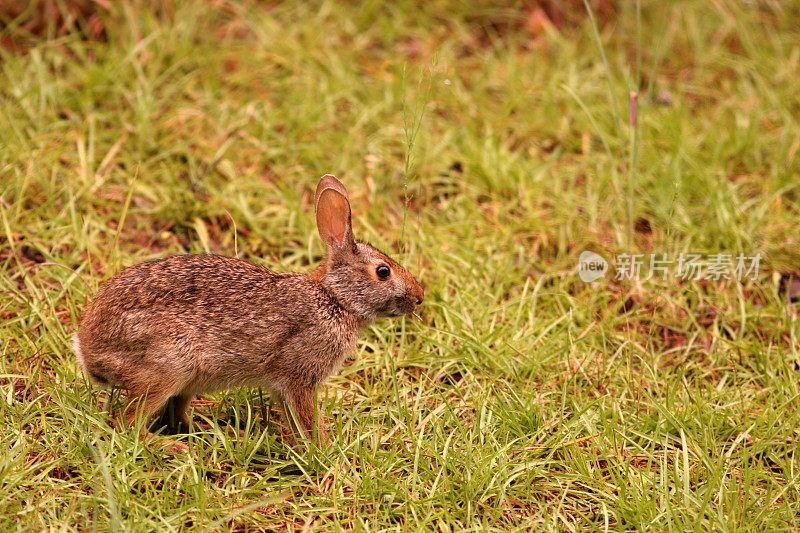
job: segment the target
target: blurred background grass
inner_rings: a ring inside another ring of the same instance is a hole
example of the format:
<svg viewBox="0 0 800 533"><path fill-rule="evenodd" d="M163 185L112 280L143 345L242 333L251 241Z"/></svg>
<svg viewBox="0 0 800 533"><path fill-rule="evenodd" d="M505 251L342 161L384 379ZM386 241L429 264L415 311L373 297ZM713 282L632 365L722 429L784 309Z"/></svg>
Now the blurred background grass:
<svg viewBox="0 0 800 533"><path fill-rule="evenodd" d="M53 2L3 3L0 57L0 313L3 445L8 451L0 468L4 528L135 529L361 528L366 529L787 529L798 526L798 347L798 197L800 2L641 2L641 33L634 2L589 1L609 65L606 70L583 2L279 3L243 2ZM103 280L126 265L171 253L211 251L250 258L280 270L308 271L324 253L314 228L312 190L319 176L329 171L344 180L352 197L356 235L396 254L428 287L421 320L376 323L323 398L335 441L326 449L300 453L283 447L273 423L263 419L258 391L233 391L197 400L194 412L203 429L188 437L193 456L165 455L156 442L110 428L105 404L117 401L83 383L67 343L88 300ZM756 280L661 280L582 283L575 272L578 255L588 248L611 260L622 252L762 254ZM634 169L627 100L631 90L639 94L638 160ZM223 428L226 422L245 429L246 437L232 439ZM609 74L621 116L617 120L607 84ZM411 147L409 124L420 127Z"/></svg>

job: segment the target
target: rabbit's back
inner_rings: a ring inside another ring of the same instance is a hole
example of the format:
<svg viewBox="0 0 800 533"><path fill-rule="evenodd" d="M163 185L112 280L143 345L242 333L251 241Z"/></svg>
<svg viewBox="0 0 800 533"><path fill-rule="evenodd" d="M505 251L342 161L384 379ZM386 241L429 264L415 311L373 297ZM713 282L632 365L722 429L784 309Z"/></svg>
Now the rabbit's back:
<svg viewBox="0 0 800 533"><path fill-rule="evenodd" d="M279 390L298 382L314 384L329 377L355 342L359 329L356 318L338 305L319 284L302 274L280 274L246 261L217 255L183 255L142 263L128 268L106 282L85 313L76 344L83 368L98 382L130 386L132 381L138 386L165 373L174 376L182 391L200 392L242 385L264 385Z"/></svg>

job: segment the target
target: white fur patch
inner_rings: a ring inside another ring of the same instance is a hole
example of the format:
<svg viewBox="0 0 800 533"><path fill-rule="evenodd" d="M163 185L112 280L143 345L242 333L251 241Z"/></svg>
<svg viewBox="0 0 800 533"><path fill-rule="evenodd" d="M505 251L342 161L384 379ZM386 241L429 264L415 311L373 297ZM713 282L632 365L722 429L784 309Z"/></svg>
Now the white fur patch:
<svg viewBox="0 0 800 533"><path fill-rule="evenodd" d="M74 351L76 355L77 360L84 374L88 377L88 372L87 372L82 352L80 346L80 342L77 332L72 337L72 346Z"/></svg>

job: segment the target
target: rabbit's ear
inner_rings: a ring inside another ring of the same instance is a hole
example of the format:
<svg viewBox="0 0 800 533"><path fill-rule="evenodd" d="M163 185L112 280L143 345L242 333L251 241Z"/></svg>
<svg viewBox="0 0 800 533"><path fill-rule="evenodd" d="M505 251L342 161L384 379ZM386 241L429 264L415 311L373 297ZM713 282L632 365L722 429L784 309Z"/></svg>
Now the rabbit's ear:
<svg viewBox="0 0 800 533"><path fill-rule="evenodd" d="M327 246L330 253L350 252L356 247L351 225L351 211L347 191L341 182L331 175L324 175L317 186L315 197L315 209L318 229L320 236Z"/></svg>

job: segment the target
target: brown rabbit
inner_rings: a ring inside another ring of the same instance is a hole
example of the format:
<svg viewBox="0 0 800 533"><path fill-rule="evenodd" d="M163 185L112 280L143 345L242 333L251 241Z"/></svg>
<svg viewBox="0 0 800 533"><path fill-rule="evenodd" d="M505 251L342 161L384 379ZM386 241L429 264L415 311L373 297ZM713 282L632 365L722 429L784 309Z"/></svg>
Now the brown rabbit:
<svg viewBox="0 0 800 533"><path fill-rule="evenodd" d="M362 329L378 317L411 314L423 300L423 289L410 273L371 245L355 240L351 226L351 210L346 189L334 176L324 175L316 188L315 207L318 231L328 250L325 260L312 274L277 273L246 261L218 255L180 255L130 266L106 282L86 311L73 344L80 366L96 385L116 385L127 390L130 404L124 417L130 426L139 407L147 417L161 410L174 397L174 419L183 431L189 427L186 409L195 394L241 386L265 386L284 407L286 419L293 419L286 409L286 403L294 410L301 435L310 436L316 413L315 386L334 374L354 347ZM324 440L323 423L319 422L320 439Z"/></svg>

